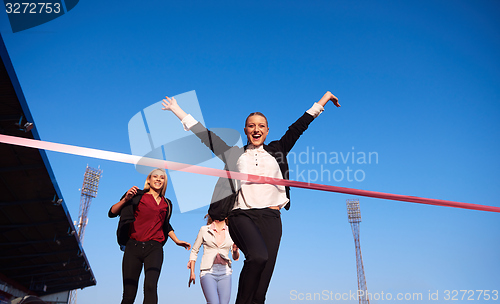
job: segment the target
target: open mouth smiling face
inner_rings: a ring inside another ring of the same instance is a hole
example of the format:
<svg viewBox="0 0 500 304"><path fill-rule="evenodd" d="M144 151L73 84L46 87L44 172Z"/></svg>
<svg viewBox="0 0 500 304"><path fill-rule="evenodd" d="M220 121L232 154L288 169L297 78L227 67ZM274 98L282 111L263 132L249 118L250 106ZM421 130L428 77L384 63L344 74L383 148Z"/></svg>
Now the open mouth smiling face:
<svg viewBox="0 0 500 304"><path fill-rule="evenodd" d="M267 121L265 117L258 115L253 115L248 118L246 124L244 131L247 136L248 141L255 146L259 146L263 144L267 136L269 129L267 125Z"/></svg>
<svg viewBox="0 0 500 304"><path fill-rule="evenodd" d="M162 171L154 171L150 178L150 187L155 190L158 191L162 189L165 182L165 177Z"/></svg>

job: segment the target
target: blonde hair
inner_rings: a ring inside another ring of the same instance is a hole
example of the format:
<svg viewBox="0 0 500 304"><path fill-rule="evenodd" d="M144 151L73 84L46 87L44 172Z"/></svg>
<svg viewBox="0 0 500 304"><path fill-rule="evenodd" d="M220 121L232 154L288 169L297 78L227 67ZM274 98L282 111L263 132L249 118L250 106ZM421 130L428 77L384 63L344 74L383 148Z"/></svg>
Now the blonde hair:
<svg viewBox="0 0 500 304"><path fill-rule="evenodd" d="M263 113L259 112L252 112L254 113L250 113L247 117L245 121L245 128L248 122L248 119L253 116L260 116L264 118L266 122L266 126L268 127L268 122L267 118Z"/></svg>
<svg viewBox="0 0 500 304"><path fill-rule="evenodd" d="M165 196L165 194L167 186L168 178L166 173L164 169L160 168L156 168L149 173L145 182L144 189L145 192L148 192L150 189L150 181L151 177L155 171L161 171L163 174L165 179L161 190L160 193L161 196Z"/></svg>

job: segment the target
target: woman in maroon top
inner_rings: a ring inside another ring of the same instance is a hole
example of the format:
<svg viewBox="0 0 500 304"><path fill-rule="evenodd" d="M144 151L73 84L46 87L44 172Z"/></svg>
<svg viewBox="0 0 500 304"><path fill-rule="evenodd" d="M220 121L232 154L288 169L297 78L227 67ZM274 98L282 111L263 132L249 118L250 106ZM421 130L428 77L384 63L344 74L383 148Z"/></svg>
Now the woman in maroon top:
<svg viewBox="0 0 500 304"><path fill-rule="evenodd" d="M145 272L144 289L144 304L158 304L157 285L163 261L163 246L169 237L178 245L188 250L192 247L188 242L182 241L177 238L169 222L172 211L172 203L164 196L167 184L167 177L164 169L155 169L148 174L143 191L136 186L131 187L122 197L120 201L112 206L109 212L110 217L120 216L117 234L119 243L124 253L122 265L123 281L123 295L122 304L132 304L136 296L140 274L144 265Z"/></svg>

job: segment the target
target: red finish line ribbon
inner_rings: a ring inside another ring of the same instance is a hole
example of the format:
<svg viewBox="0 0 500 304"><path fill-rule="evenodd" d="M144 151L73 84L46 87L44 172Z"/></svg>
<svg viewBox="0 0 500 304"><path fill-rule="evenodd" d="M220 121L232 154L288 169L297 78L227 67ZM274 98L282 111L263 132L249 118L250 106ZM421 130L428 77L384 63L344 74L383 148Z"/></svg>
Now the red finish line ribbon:
<svg viewBox="0 0 500 304"><path fill-rule="evenodd" d="M227 178L228 172L224 170L180 163L143 157L127 154L69 145L24 138L5 135L0 135L0 142L8 144L33 148L100 159L145 166L156 167L185 172ZM375 198L441 206L467 209L494 212L500 212L500 207L459 202L402 195L356 189L304 182L273 178L235 172L229 172L231 178L240 180L301 188L340 193Z"/></svg>

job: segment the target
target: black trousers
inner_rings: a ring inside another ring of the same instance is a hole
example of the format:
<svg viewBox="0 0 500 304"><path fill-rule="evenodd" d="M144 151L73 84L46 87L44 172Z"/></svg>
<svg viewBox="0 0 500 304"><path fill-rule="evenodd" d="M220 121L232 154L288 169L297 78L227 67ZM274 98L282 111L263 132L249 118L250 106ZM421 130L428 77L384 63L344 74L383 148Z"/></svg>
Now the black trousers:
<svg viewBox="0 0 500 304"><path fill-rule="evenodd" d="M133 304L137 293L139 279L143 266L145 271L144 290L144 304L154 304L158 303L157 286L163 261L163 247L161 243L156 241L139 242L130 238L126 245L122 263L123 285L123 298L121 304Z"/></svg>
<svg viewBox="0 0 500 304"><path fill-rule="evenodd" d="M282 234L282 225L279 210L266 208L264 209L254 209L246 210L236 209L231 212L229 218L229 231L232 239L245 255L244 265L240 274L236 304L261 304L265 302L265 298L274 268Z"/></svg>

